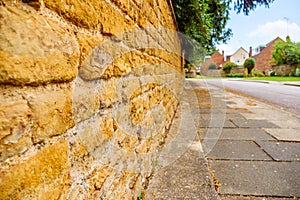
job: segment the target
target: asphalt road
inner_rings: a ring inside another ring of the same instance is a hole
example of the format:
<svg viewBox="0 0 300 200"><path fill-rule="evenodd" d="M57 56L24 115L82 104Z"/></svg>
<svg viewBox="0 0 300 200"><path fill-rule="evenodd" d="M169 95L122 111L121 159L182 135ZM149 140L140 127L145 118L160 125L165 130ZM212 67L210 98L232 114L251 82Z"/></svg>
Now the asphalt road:
<svg viewBox="0 0 300 200"><path fill-rule="evenodd" d="M300 116L300 87L295 86L283 85L282 83L276 82L263 83L263 82L244 81L228 79L204 79L209 84L216 85L216 86L228 88L253 97L264 100L271 103L278 105L278 106L296 114L296 115Z"/></svg>

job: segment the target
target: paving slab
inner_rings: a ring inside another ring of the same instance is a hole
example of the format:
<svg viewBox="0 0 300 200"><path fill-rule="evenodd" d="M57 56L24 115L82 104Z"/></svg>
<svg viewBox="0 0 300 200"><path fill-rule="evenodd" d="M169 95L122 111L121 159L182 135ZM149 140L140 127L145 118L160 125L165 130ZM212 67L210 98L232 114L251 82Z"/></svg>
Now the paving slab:
<svg viewBox="0 0 300 200"><path fill-rule="evenodd" d="M250 141L227 141L219 140L215 145L213 149L208 153L207 158L210 159L226 159L245 160L273 160L268 155L259 148L254 142ZM203 145L204 152L206 152L205 145Z"/></svg>
<svg viewBox="0 0 300 200"><path fill-rule="evenodd" d="M300 143L283 142L265 141L257 141L257 144L267 152L274 160L281 161L300 161Z"/></svg>
<svg viewBox="0 0 300 200"><path fill-rule="evenodd" d="M218 128L210 128L210 130L211 131L207 132L207 129L202 129L202 133L201 138L202 139L205 137L209 137L209 138L213 139L226 140L250 140L254 141L265 140L275 140L275 138L271 136L261 129L253 128L223 128L221 131L221 135L220 133L220 129ZM207 133L209 133L210 135L208 136Z"/></svg>
<svg viewBox="0 0 300 200"><path fill-rule="evenodd" d="M289 118L288 118L284 120L274 120L270 119L269 121L277 125L278 127L288 129L296 129L300 130L300 120L293 119Z"/></svg>
<svg viewBox="0 0 300 200"><path fill-rule="evenodd" d="M278 126L277 125L266 120L260 120L250 119L248 120L240 118L238 119L232 119L232 122L236 125L241 128L278 128Z"/></svg>
<svg viewBox="0 0 300 200"><path fill-rule="evenodd" d="M284 120L294 118L294 115L290 113L286 113L282 111L266 109L251 109L252 113L242 113L243 116L248 119L262 119L275 120L279 121L280 120ZM271 112L272 116L270 118L270 114Z"/></svg>
<svg viewBox="0 0 300 200"><path fill-rule="evenodd" d="M269 162L263 161L219 161L213 160L209 162L214 170L215 176L221 185L219 190L219 194L229 194L246 195L265 196L288 197L300 197L300 162L277 162L273 161Z"/></svg>
<svg viewBox="0 0 300 200"><path fill-rule="evenodd" d="M231 122L232 121L221 119L219 120L215 118L211 118L213 119L205 120L200 120L199 123L199 127L201 128L205 128L209 127L210 128L234 128L238 127Z"/></svg>
<svg viewBox="0 0 300 200"><path fill-rule="evenodd" d="M220 113L220 114L218 113L204 113L200 115L200 119L210 119L212 115L213 114L214 118L224 119L224 118L228 120L231 119L241 118L245 119L241 114L235 113ZM201 114L201 111L200 112Z"/></svg>
<svg viewBox="0 0 300 200"><path fill-rule="evenodd" d="M146 199L152 200L153 199L175 199L216 200L219 198L215 190L208 168L207 162L204 158L200 158L197 151L190 149L177 160L173 163L157 172L150 182L146 195Z"/></svg>
<svg viewBox="0 0 300 200"><path fill-rule="evenodd" d="M300 133L299 129L289 129L267 128L262 129L264 130L279 140L286 141L300 141Z"/></svg>

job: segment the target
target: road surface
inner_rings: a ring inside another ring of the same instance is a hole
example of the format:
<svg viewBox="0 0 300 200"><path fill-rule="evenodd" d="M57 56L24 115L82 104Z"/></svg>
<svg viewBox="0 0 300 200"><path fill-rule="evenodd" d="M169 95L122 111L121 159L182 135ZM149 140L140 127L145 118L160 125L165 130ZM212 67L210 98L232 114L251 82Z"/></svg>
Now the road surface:
<svg viewBox="0 0 300 200"><path fill-rule="evenodd" d="M285 109L296 114L296 115L300 116L300 87L287 85L277 82L262 82L246 81L227 79L204 79L209 84L216 85L216 86L228 88L253 97L264 100L271 103L276 104L280 107Z"/></svg>

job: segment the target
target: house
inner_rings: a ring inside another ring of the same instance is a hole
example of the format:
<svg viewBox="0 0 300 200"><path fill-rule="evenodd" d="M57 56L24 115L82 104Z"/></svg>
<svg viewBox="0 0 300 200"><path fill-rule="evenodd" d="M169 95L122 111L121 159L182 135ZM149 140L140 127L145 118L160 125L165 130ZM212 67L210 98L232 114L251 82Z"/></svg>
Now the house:
<svg viewBox="0 0 300 200"><path fill-rule="evenodd" d="M206 59L204 63L201 68L201 72L203 75L207 75L209 68L210 65L212 64L216 65L217 69L223 68L222 67L222 66L224 63L224 51L222 51L222 55L220 52L216 51L211 57L206 57Z"/></svg>
<svg viewBox="0 0 300 200"><path fill-rule="evenodd" d="M249 54L250 54L250 58L252 53L252 49L250 46L250 53L247 52L243 47L240 47L234 54L227 56L226 57L226 62L232 62L240 66L243 65L246 59L249 58Z"/></svg>
<svg viewBox="0 0 300 200"><path fill-rule="evenodd" d="M265 73L272 68L272 65L269 63L273 60L272 55L272 51L274 50L274 46L275 42L280 41L284 41L279 37L276 38L264 46L260 45L257 49L256 47L256 51L258 51L258 54L254 55L253 58L255 59L256 63L255 70L261 71L261 72Z"/></svg>

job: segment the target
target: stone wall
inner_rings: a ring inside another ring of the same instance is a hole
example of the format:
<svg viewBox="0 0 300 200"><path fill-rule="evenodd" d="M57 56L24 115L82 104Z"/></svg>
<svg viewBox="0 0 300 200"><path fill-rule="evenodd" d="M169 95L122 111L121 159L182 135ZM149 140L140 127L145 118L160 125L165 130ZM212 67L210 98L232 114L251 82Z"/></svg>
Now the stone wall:
<svg viewBox="0 0 300 200"><path fill-rule="evenodd" d="M242 66L237 67L239 68L235 68L231 69L231 72L229 73L234 74L239 73L243 74L244 72L244 67Z"/></svg>
<svg viewBox="0 0 300 200"><path fill-rule="evenodd" d="M273 66L270 71L273 72L275 72L275 75L284 76L299 76L300 67L299 63L298 65L290 66L292 65L285 65Z"/></svg>
<svg viewBox="0 0 300 200"><path fill-rule="evenodd" d="M184 77L181 66L180 45L176 30L176 26L170 1L162 0L91 0L87 1L77 0L62 1L40 0L0 0L0 119L0 199L136 199L147 186L149 180L155 171L157 154L164 147L170 126L178 105Z"/></svg>

